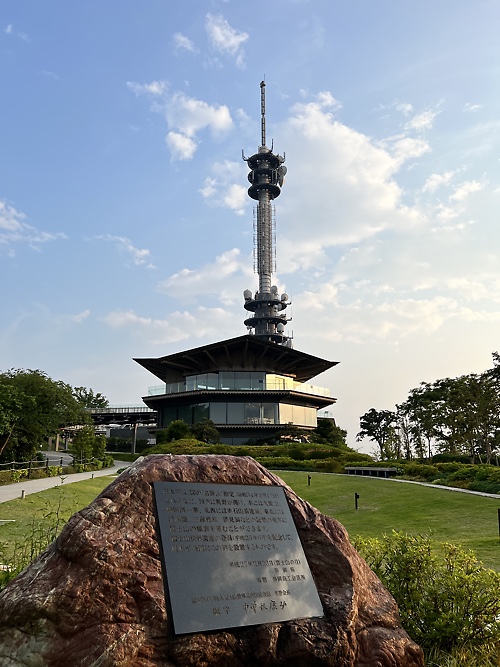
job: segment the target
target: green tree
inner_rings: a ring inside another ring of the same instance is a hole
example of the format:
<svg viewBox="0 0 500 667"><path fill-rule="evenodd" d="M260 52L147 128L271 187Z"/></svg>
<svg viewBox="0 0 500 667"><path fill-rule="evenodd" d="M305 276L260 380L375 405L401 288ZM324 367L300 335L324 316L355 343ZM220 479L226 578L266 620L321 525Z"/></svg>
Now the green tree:
<svg viewBox="0 0 500 667"><path fill-rule="evenodd" d="M220 442L220 433L215 426L213 421L205 418L191 426L190 430L194 437L199 441L212 444L216 444Z"/></svg>
<svg viewBox="0 0 500 667"><path fill-rule="evenodd" d="M12 369L0 375L1 392L0 396L2 417L0 422L2 433L0 433L0 453L4 460L26 460L32 457L38 449L46 443L48 437L55 435L58 429L66 426L89 423L90 417L84 408L74 397L70 386L60 381L54 381L43 372L38 370L18 370Z"/></svg>
<svg viewBox="0 0 500 667"><path fill-rule="evenodd" d="M16 387L5 384L0 382L0 457L9 444L13 444L17 437L13 435L16 427L23 413L33 409L34 403L34 399L20 392Z"/></svg>
<svg viewBox="0 0 500 667"><path fill-rule="evenodd" d="M473 462L476 455L484 454L489 463L499 438L500 426L500 395L495 377L492 373L488 371L482 374L471 374L453 378L439 379L432 383L422 383L417 389L412 389L406 402L400 407L411 425L411 430L417 450L420 442L425 439L430 458L432 445L441 453L454 454L468 454Z"/></svg>
<svg viewBox="0 0 500 667"><path fill-rule="evenodd" d="M102 393L94 393L93 389L82 387L73 387L73 395L77 401L87 409L98 408L105 408L109 406L109 401Z"/></svg>
<svg viewBox="0 0 500 667"><path fill-rule="evenodd" d="M360 417L360 425L361 429L355 440L360 441L366 437L377 444L379 448L379 455L381 460L389 458L394 454L391 446L394 436L394 428L396 421L396 413L388 410L382 410L378 411L372 407L369 411Z"/></svg>
<svg viewBox="0 0 500 667"><path fill-rule="evenodd" d="M79 462L88 461L92 458L95 436L93 427L89 425L80 430L73 436L70 450L77 463Z"/></svg>
<svg viewBox="0 0 500 667"><path fill-rule="evenodd" d="M92 458L102 460L104 459L106 444L106 440L104 435L96 435L93 426L87 425L82 428L74 435L70 449L76 461L77 462L88 461Z"/></svg>
<svg viewBox="0 0 500 667"><path fill-rule="evenodd" d="M158 444L171 442L172 441L179 440L188 437L190 430L188 425L182 420L174 420L168 425L166 429L158 432L156 436L156 440Z"/></svg>
<svg viewBox="0 0 500 667"><path fill-rule="evenodd" d="M323 444L330 444L340 446L347 446L346 440L347 432L336 425L334 419L318 418L317 426L313 432L315 442Z"/></svg>

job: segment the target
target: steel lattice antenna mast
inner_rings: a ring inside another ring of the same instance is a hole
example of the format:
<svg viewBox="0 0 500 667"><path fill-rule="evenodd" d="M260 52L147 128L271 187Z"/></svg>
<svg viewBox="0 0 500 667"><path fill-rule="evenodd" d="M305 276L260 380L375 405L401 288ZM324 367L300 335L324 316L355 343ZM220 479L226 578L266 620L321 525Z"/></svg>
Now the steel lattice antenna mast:
<svg viewBox="0 0 500 667"><path fill-rule="evenodd" d="M257 202L254 212L254 270L259 276L259 289L253 298L251 290L245 290L244 295L245 301L244 308L254 314L244 322L250 332L254 331L256 336L291 348L291 338L285 335L284 328L288 320L284 312L289 304L287 294L278 295L278 288L272 284L272 274L275 269L275 227L274 208L271 202L280 195L287 169L283 164L286 157L273 153L273 144L270 150L266 145L265 88L265 83L263 80L260 84L261 92L261 144L256 154L248 158L242 154L250 169L248 179L251 185L248 190L249 196Z"/></svg>

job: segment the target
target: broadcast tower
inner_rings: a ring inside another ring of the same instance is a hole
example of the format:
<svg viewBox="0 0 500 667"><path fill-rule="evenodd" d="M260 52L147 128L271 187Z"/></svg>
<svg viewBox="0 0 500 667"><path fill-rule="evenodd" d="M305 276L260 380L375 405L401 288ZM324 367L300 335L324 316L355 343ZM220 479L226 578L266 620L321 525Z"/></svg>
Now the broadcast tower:
<svg viewBox="0 0 500 667"><path fill-rule="evenodd" d="M249 196L257 202L254 211L254 268L259 278L258 291L244 290L244 308L252 314L245 321L248 334L155 358L144 358L135 360L159 379L163 384L151 388L143 400L148 407L157 412L157 429L163 429L179 418L190 426L209 418L219 431L223 443L233 445L278 440L282 431L294 427L311 431L317 426L318 410L327 408L336 402L329 389L310 384L310 380L337 364L292 348L291 337L285 334L286 308L290 305L287 293L278 295L278 288L272 284L272 275L275 270L275 228L273 200L280 195L286 172L285 157L274 153L266 144L265 85L261 82L261 143L256 154L244 159L248 163Z"/></svg>
<svg viewBox="0 0 500 667"><path fill-rule="evenodd" d="M257 153L247 159L242 152L242 155L250 170L248 177L250 184L248 195L257 202L254 212L254 271L259 275L259 288L253 297L251 290L244 290L244 308L254 314L243 322L250 332L259 338L292 348L291 339L285 333L285 324L289 321L284 311L289 304L287 293L278 295L278 288L272 284L272 274L276 270L275 259L276 234L274 208L272 201L280 195L287 169L284 165L285 157L273 152L273 144L269 149L266 144L265 83L263 80L260 84L261 92L261 143Z"/></svg>

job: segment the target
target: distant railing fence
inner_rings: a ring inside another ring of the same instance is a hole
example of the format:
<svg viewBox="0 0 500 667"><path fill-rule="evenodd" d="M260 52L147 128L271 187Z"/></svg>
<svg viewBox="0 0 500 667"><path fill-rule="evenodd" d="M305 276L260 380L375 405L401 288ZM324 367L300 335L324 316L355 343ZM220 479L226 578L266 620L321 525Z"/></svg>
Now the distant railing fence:
<svg viewBox="0 0 500 667"><path fill-rule="evenodd" d="M15 472L28 471L27 477L29 480L33 471L45 469L46 474L48 475L50 467L58 467L79 465L84 467L97 461L98 460L93 457L89 459L77 458L74 457L69 461L64 462L64 457L53 459L46 458L44 462L37 459L34 459L29 461L0 463L0 472Z"/></svg>

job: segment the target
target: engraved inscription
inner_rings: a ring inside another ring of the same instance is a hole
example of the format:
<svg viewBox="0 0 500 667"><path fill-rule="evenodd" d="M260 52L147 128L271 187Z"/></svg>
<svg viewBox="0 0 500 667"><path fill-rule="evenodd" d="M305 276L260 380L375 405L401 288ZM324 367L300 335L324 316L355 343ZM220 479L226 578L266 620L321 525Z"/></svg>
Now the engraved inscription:
<svg viewBox="0 0 500 667"><path fill-rule="evenodd" d="M175 632L179 634L324 615L322 608L282 487L170 482L155 482L154 489Z"/></svg>

